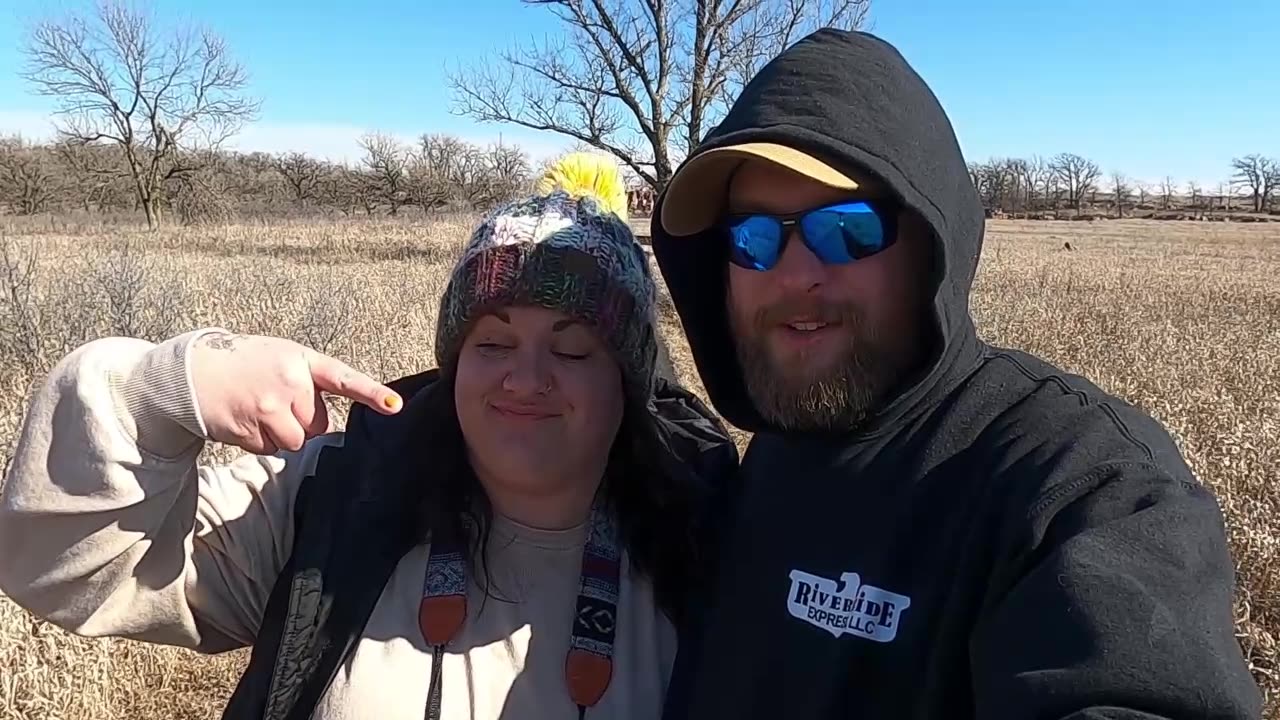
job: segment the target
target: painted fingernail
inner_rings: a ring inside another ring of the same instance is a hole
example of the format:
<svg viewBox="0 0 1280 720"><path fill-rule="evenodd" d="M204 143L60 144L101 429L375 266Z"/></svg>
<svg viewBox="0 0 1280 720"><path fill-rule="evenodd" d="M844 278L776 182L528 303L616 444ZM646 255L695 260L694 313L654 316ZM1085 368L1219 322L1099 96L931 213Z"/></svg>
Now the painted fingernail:
<svg viewBox="0 0 1280 720"><path fill-rule="evenodd" d="M383 402L384 406L389 409L394 410L398 409L401 404L401 398L397 395L392 394L384 397Z"/></svg>

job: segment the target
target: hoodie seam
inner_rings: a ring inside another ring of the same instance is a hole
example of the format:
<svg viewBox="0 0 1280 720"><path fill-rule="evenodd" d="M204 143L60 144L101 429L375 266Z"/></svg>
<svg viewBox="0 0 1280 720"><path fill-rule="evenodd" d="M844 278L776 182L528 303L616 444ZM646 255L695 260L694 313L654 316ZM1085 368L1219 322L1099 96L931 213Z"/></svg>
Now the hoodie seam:
<svg viewBox="0 0 1280 720"><path fill-rule="evenodd" d="M1085 391L1071 386L1060 372L1044 374L1034 372L1013 355L1004 351L996 351L990 356L994 360L1005 360L1027 379L1038 384L1048 383L1056 386L1063 395L1074 397L1082 407L1095 407L1102 411L1125 439L1145 455L1146 462L1155 463L1157 461L1152 447L1137 437L1116 411L1112 404L1106 400L1096 400Z"/></svg>
<svg viewBox="0 0 1280 720"><path fill-rule="evenodd" d="M1027 514L1027 521L1036 521L1050 507L1066 497L1074 494L1083 486L1092 484L1093 488L1088 492L1094 492L1124 478L1116 472L1127 470L1141 470L1151 472L1154 476L1167 481L1179 489L1195 492L1201 488L1198 484L1172 475L1165 469L1149 461L1131 460L1116 460L1092 465L1084 472L1074 478L1038 495Z"/></svg>

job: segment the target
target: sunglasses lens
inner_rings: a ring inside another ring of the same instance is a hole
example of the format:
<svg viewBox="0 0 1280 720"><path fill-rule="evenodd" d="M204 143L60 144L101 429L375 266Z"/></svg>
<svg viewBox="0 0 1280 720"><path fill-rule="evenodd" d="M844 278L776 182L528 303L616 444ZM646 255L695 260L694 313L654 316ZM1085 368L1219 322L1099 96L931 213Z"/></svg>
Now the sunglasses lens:
<svg viewBox="0 0 1280 720"><path fill-rule="evenodd" d="M734 263L746 268L756 270L768 270L776 264L783 237L781 224L777 220L768 217L756 216L733 222L729 227L731 239L731 258Z"/></svg>
<svg viewBox="0 0 1280 720"><path fill-rule="evenodd" d="M801 222L805 236L817 256L826 263L846 263L872 255L886 248L886 237L885 226L877 212L865 202L855 202L836 205L809 213Z"/></svg>

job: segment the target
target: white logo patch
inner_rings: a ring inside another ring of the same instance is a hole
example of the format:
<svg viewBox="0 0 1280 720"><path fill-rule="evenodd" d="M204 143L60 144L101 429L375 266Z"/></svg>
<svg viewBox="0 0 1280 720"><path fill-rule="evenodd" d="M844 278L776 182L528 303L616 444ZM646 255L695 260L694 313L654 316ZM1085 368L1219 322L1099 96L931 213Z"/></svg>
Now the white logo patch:
<svg viewBox="0 0 1280 720"><path fill-rule="evenodd" d="M826 630L836 637L845 633L883 643L891 642L896 636L901 616L911 603L909 597L869 585L862 584L858 573L846 572L836 581L793 569L790 574L791 586L788 598L788 610L792 616Z"/></svg>

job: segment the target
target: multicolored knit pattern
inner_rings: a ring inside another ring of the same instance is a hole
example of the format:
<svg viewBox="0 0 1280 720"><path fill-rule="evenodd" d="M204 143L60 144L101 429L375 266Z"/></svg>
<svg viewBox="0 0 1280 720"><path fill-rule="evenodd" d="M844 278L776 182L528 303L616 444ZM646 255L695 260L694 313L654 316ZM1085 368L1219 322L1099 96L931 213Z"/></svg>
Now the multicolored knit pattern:
<svg viewBox="0 0 1280 720"><path fill-rule="evenodd" d="M621 365L630 388L646 399L652 391L657 348L654 326L655 287L645 255L628 224L590 197L575 198L560 190L517 201L491 212L475 231L453 271L442 300L437 326L436 357L442 367L455 361L468 325L489 308L528 304L555 309L596 328Z"/></svg>

